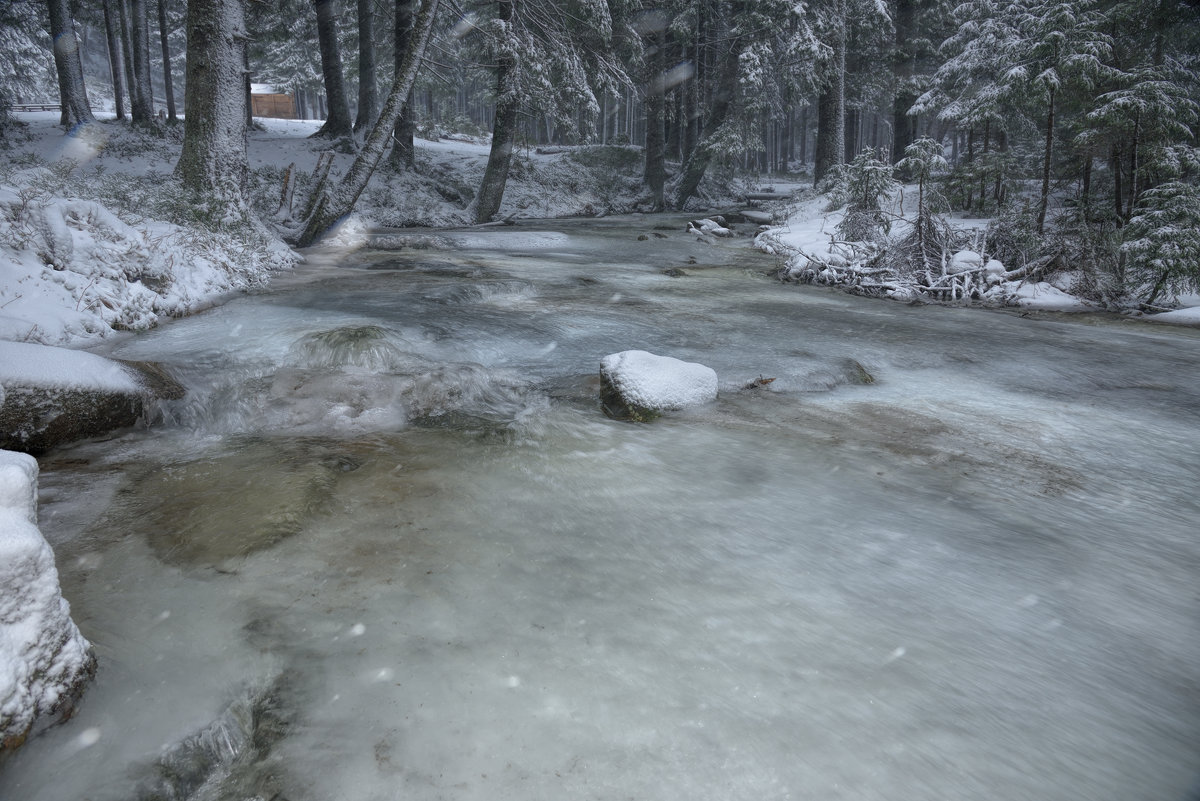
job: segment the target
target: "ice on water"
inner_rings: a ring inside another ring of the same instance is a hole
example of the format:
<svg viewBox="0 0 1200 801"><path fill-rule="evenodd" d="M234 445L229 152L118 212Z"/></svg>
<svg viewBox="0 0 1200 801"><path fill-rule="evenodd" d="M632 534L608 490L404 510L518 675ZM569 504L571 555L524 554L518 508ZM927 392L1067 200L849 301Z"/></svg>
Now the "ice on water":
<svg viewBox="0 0 1200 801"><path fill-rule="evenodd" d="M174 354L204 409L175 409L183 424L72 452L91 466L47 465L43 524L60 551L65 591L101 658L101 672L76 720L31 744L0 773L0 796L39 801L64 797L125 798L179 757L178 744L255 709L265 728L245 757L214 767L212 797L313 799L847 799L1181 799L1200 767L1195 614L1199 388L1194 335L886 303L779 285L699 243L634 244L617 229L564 229L542 250L438 254L463 269L352 269L177 322L125 344L124 358ZM719 401L644 426L609 421L598 411L596 370L603 355L639 348L709 365L723 378ZM379 420L347 429L330 416L342 407ZM685 278L664 278L661 268L694 256ZM486 268L497 292L466 291ZM98 481L119 484L92 513ZM850 360L875 379L856 382Z"/></svg>

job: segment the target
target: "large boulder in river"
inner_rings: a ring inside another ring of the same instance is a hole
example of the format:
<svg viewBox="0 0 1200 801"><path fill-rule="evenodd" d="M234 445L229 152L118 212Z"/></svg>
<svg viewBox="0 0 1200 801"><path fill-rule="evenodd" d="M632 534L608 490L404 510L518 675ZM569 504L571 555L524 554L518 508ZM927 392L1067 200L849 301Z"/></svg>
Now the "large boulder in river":
<svg viewBox="0 0 1200 801"><path fill-rule="evenodd" d="M703 404L716 399L718 385L716 371L703 365L657 355L641 350L631 350L605 356L601 364L601 404L606 415L619 420L645 421L657 418L662 411L677 409Z"/></svg>
<svg viewBox="0 0 1200 801"><path fill-rule="evenodd" d="M62 444L99 435L137 423L156 398L181 398L186 391L162 367L154 363L117 361L86 352L26 343L0 342L0 448L38 454Z"/></svg>
<svg viewBox="0 0 1200 801"><path fill-rule="evenodd" d="M0 450L0 756L22 745L29 736L41 728L69 717L96 667L92 649L70 617L70 608L61 593L53 552L36 525L38 463L29 455Z"/></svg>

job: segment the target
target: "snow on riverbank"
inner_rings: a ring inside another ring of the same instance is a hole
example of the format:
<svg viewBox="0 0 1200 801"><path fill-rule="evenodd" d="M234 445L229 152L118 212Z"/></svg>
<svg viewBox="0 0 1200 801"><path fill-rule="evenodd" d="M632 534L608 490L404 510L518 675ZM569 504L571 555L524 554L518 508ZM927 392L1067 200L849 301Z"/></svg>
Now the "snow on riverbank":
<svg viewBox="0 0 1200 801"><path fill-rule="evenodd" d="M71 619L69 606L62 596L53 552L37 528L37 463L31 456L0 450L0 754L19 746L34 729L68 716L95 668L91 647Z"/></svg>
<svg viewBox="0 0 1200 801"><path fill-rule="evenodd" d="M1070 271L1052 271L1043 277L1021 265L1006 265L964 247L947 253L928 270L906 275L902 270L888 269L889 257L876 260L880 248L843 240L838 229L846 215L846 207L830 208L830 197L810 193L791 208L785 223L762 232L755 243L763 250L787 258L779 275L786 280L833 285L863 294L878 295L899 300L970 301L993 307L1014 307L1042 311L1073 312L1100 311L1103 307L1075 293L1078 274ZM910 198L908 215L904 214L903 196L916 194L915 187L906 187L892 199L888 214L892 219L889 242L898 243L911 234L914 224L914 204ZM1178 301L1185 309L1137 317L1143 320L1184 325L1200 325L1200 295L1180 296ZM990 220L948 218L943 221L967 240L981 241Z"/></svg>
<svg viewBox="0 0 1200 801"><path fill-rule="evenodd" d="M183 135L179 125L146 132L107 119L80 131L63 132L55 112L18 113L21 126L0 148L0 339L72 346L90 345L118 330L145 329L164 319L190 313L219 301L223 296L266 282L274 271L290 267L300 258L285 246L277 233L257 224L234 229L207 218L216 215L184 197L172 175ZM487 164L488 143L465 136L435 141L416 139L416 169L398 173L382 165L360 200L356 214L325 245L352 250L366 240L362 233L371 227L456 226L471 223L468 210ZM500 216L531 218L599 215L635 209L640 188L641 150L625 147L578 147L542 152L524 148L515 154ZM321 153L332 153L334 177L348 168L354 155L326 140L308 138L320 127L320 121L259 119L248 140L248 194L260 219L289 217L288 208L280 209L280 192L290 167L297 185L289 212L296 214ZM707 185L710 192L725 193L714 180Z"/></svg>
<svg viewBox="0 0 1200 801"><path fill-rule="evenodd" d="M119 330L139 330L213 304L223 296L265 282L272 271L291 267L298 258L276 235L261 226L212 226L190 205L170 175L179 147L168 138L134 131L114 123L103 123L81 132L62 132L55 114L26 114L25 138L0 151L0 339L54 345L87 346Z"/></svg>
<svg viewBox="0 0 1200 801"><path fill-rule="evenodd" d="M26 385L51 388L73 387L105 391L136 393L144 388L120 363L87 352L47 347L41 345L0 340L0 404L3 404L3 387L6 382L19 381Z"/></svg>

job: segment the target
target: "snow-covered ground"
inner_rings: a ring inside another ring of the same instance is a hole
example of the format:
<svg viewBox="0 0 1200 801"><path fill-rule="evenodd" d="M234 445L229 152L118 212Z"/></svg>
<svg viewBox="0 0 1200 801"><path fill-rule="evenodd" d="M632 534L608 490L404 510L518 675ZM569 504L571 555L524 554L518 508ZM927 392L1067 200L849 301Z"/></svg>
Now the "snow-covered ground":
<svg viewBox="0 0 1200 801"><path fill-rule="evenodd" d="M0 153L0 339L75 347L93 344L115 331L143 329L217 303L226 296L268 282L274 272L290 268L300 257L282 243L279 229L265 225L212 226L205 210L188 203L172 177L181 135L179 126L141 133L107 119L83 132L63 132L55 112L18 114L25 130ZM382 167L360 200L358 211L326 244L338 248L358 247L370 227L459 226L469 223L468 207L486 166L488 143L466 136L438 141L416 140L416 170L398 173ZM520 149L514 159L500 216L530 218L602 214L635 209L640 188L640 152L632 147ZM333 153L333 174L345 170L353 156L324 141L309 138L320 122L260 119L248 142L248 190L261 219L287 219L289 209L280 209L281 189L289 167L299 176L290 211L295 216L321 152ZM845 210L826 210L827 198L812 195L789 208L787 222L759 239L763 246L787 256L793 274L815 264L818 273L831 279L852 265L847 249L834 234ZM992 304L1056 310L1086 310L1093 307L1071 294L1070 279L1033 280L1008 270L990 269L955 276L944 269L945 284L957 286L974 274L978 280L968 288ZM719 189L712 177L706 185L711 203L733 202L733 189ZM1181 310L1152 319L1195 325L1200 312ZM987 220L957 220L957 228L983 228ZM883 293L908 299L907 288L897 285ZM800 186L781 184L775 187L783 199ZM893 225L893 235L902 235L906 221ZM909 218L915 205L909 192Z"/></svg>
<svg viewBox="0 0 1200 801"><path fill-rule="evenodd" d="M187 201L172 176L182 133L180 126L142 133L108 119L83 131L63 131L54 112L18 113L24 129L0 151L0 339L70 346L88 346L118 330L140 329L210 306L230 294L267 282L274 271L289 269L300 257L284 246L279 233L285 226L212 227L207 211ZM344 249L364 242L363 232L372 227L444 227L470 224L468 208L485 170L488 142L465 136L433 141L416 139L416 169L402 173L381 166L360 200L356 214L326 244ZM500 217L531 218L602 215L635 209L640 188L640 150L623 147L520 149L514 156ZM346 169L354 156L328 141L308 138L320 127L320 121L259 119L248 141L248 190L259 217L279 221L297 215L321 153L333 153L333 175ZM280 208L281 188L290 167L298 187L287 208ZM713 201L731 202L728 194Z"/></svg>
<svg viewBox="0 0 1200 801"><path fill-rule="evenodd" d="M807 192L791 208L786 223L763 232L758 239L758 247L787 259L781 277L796 281L830 284L901 300L973 300L984 305L1061 312L1101 311L1101 306L1076 293L1080 275L1070 270L1050 271L1045 275L1031 275L1022 264L1005 264L981 252L990 220L983 218L944 218L945 224L969 244L944 253L925 273L909 275L883 268L872 260L878 250L857 242L846 242L838 229L846 214L846 206L831 208L828 196ZM916 186L905 186L893 195L885 213L892 220L888 240L898 243L913 232L916 207ZM1185 325L1200 325L1200 295L1182 295L1175 299L1183 309L1140 317L1144 320Z"/></svg>

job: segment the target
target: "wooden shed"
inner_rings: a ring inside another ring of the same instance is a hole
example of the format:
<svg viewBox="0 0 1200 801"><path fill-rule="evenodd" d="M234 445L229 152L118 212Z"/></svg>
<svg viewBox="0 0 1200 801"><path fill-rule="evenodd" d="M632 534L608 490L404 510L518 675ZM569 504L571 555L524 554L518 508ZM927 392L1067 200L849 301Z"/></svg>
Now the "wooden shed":
<svg viewBox="0 0 1200 801"><path fill-rule="evenodd" d="M251 92L252 116L259 117L290 119L296 119L296 113L294 99L290 94L266 93Z"/></svg>

